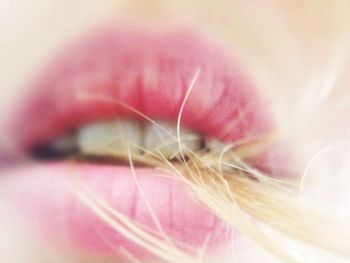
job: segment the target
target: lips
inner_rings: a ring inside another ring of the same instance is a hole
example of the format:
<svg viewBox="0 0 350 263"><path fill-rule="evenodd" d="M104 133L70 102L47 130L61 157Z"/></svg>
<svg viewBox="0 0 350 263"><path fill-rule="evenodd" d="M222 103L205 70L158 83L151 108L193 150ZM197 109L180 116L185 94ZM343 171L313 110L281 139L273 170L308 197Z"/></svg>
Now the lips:
<svg viewBox="0 0 350 263"><path fill-rule="evenodd" d="M198 34L184 30L174 31L167 34L134 30L104 30L81 39L65 49L54 58L31 84L30 92L11 118L10 133L12 141L24 152L82 126L99 121L131 118L141 122L146 121L136 114L131 108L155 120L176 121L183 101L196 72L200 72L183 110L181 124L206 137L211 137L227 142L234 142L241 139L266 135L273 127L271 115L251 80L235 57L222 44ZM99 254L120 253L119 248L123 247L134 255L142 257L147 253L103 222L68 190L70 173L81 175L115 210L152 229L157 229L137 188L129 167L93 164L71 164L66 162L40 163L31 166L15 169L13 176L20 179L12 185L14 202L30 217L40 223L40 232L71 248ZM201 246L210 234L209 247L216 247L230 238L230 227L211 213L202 205L195 201L186 185L170 178L168 174L152 169L136 168L135 172L145 193L166 233L173 239L195 247Z"/></svg>

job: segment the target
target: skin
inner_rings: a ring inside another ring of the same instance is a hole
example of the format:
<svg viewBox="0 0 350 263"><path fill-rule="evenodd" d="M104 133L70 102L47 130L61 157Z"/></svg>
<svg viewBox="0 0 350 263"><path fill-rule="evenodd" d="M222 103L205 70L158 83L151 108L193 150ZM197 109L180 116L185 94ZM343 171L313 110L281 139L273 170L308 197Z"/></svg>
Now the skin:
<svg viewBox="0 0 350 263"><path fill-rule="evenodd" d="M142 1L96 1L77 1L73 4L69 1L31 1L24 3L2 0L0 11L1 36L0 47L0 91L0 123L4 123L5 119L16 100L25 90L29 78L57 48L80 33L89 31L103 24L134 25L143 24L149 27L162 28L177 26L188 26L205 30L228 43L246 65L267 97L271 98L272 105L282 127L286 127L287 132L282 133L283 139L293 144L304 145L298 148L297 154L301 157L303 170L314 156L330 145L337 145L332 147L313 162L305 181L312 191L325 193L322 197L324 202L343 215L349 215L349 205L344 201L350 196L347 185L349 180L346 174L350 168L346 161L350 153L343 141L348 140L349 129L348 116L350 102L345 101L349 94L347 86L349 79L344 69L349 66L348 51L349 18L347 14L350 7L346 1L281 1L268 0L245 3L241 1L208 1L204 4L200 1L155 1L146 4ZM44 262L48 258L66 262L78 262L85 255L72 255L40 243L28 229L23 229L20 219L12 213L11 204L5 203L0 210L0 232L5 232L4 238L0 240L0 256L10 262ZM244 238L236 243L242 262L256 262L256 257L267 262L272 262L273 258ZM314 89L319 90L317 85L309 87L307 83L314 74L320 83L326 83L326 73L337 73L336 80L323 100L313 95ZM0 134L0 148L5 149L11 146L4 135ZM4 179L0 177L0 188L4 185ZM327 168L335 172L326 172ZM336 198L332 193L337 192ZM253 249L257 253L250 253Z"/></svg>

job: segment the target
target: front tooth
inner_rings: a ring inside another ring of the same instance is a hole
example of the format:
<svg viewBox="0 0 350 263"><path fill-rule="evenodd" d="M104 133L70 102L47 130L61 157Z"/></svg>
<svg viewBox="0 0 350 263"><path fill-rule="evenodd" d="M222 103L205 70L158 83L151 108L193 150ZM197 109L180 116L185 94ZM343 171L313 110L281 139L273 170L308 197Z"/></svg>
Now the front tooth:
<svg viewBox="0 0 350 263"><path fill-rule="evenodd" d="M141 145L142 139L142 129L140 124L136 122L132 121L124 120L119 120L117 121L103 122L91 124L81 128L78 134L78 141L80 150L83 154L106 155L111 155L121 153L126 153L129 147L131 153L138 153L140 152L139 148L132 146L135 145Z"/></svg>
<svg viewBox="0 0 350 263"><path fill-rule="evenodd" d="M165 122L157 122L157 125L153 124L147 125L144 129L144 133L143 144L144 148L150 151L154 152L159 151L167 158L171 158L179 155L179 146L178 142L176 126ZM200 148L200 137L193 132L185 128L181 128L180 138L183 146L183 150L186 154L186 150L195 150Z"/></svg>

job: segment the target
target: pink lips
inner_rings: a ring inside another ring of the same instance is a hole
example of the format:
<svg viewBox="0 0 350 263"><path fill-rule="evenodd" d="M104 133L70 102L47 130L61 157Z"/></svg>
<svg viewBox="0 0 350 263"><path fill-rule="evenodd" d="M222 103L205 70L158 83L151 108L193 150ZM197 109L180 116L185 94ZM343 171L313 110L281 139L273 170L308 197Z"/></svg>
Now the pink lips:
<svg viewBox="0 0 350 263"><path fill-rule="evenodd" d="M183 125L191 128L204 135L219 138L226 141L234 141L245 137L264 135L272 129L271 116L251 82L235 59L222 45L189 31L177 31L165 34L130 30L107 30L93 35L81 40L65 50L50 64L34 83L31 91L35 93L24 101L14 119L11 132L15 142L24 150L41 143L46 142L70 130L94 121L123 118L137 118L131 111L117 104L97 99L102 96L124 103L153 119L176 120L184 97L196 71L200 68L200 75L186 104L183 114ZM77 249L83 248L92 253L119 253L118 248L123 247L133 254L139 256L144 254L140 248L117 233L100 220L68 191L68 175L73 171L86 178L93 188L117 210L145 225L154 229L154 224L138 192L128 167L84 164L72 167L68 163L40 164L16 171L17 178L23 176L23 183L13 187L25 200L14 198L41 222L46 222L40 226L47 233ZM193 200L186 186L174 180L162 178L160 172L152 169L135 169L142 187L167 234L176 240L195 246L201 246L209 234L213 237L208 245L214 247L230 238L230 227ZM96 96L97 100L81 100L81 93ZM112 249L110 243L115 245Z"/></svg>
<svg viewBox="0 0 350 263"><path fill-rule="evenodd" d="M218 247L230 237L230 227L210 213L200 204L192 198L188 188L182 182L164 177L165 173L149 169L137 169L137 181L142 190L142 197L138 190L129 167L120 167L105 165L83 165L56 163L31 165L20 168L11 173L11 177L16 179L13 187L17 190L10 201L19 207L31 224L40 227L40 231L48 242L65 247L73 246L76 251L83 251L88 254L116 255L121 254L121 246L137 257L144 259L154 257L141 248L118 233L100 219L88 208L83 204L74 191L75 179L79 178L100 197L119 212L154 230L158 229L145 202L145 198L152 206L152 211L156 214L163 231L175 241L179 243L179 247L190 251L191 246L198 247L203 245L210 233L209 248L214 249Z"/></svg>

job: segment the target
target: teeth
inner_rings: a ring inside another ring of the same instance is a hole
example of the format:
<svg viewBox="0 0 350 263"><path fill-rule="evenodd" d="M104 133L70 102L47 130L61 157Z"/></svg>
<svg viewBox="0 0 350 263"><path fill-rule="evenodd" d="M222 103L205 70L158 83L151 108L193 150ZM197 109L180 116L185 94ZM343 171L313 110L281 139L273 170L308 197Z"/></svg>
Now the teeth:
<svg viewBox="0 0 350 263"><path fill-rule="evenodd" d="M159 126L152 124L147 124L143 126L139 123L131 121L121 120L122 121L102 122L82 127L78 133L78 143L81 153L86 154L102 155L119 154L117 153L126 154L129 144L130 153L141 153L143 149L145 152L149 151L158 153L158 151L167 158L171 158L179 155L179 146L175 126L164 122L157 122ZM200 136L186 129L181 128L180 138L183 146L184 152L187 150L195 150L200 148Z"/></svg>
<svg viewBox="0 0 350 263"><path fill-rule="evenodd" d="M125 153L128 149L128 144L131 153L137 153L139 152L138 148L132 147L132 144L140 145L142 141L142 132L141 125L136 122L121 120L122 121L103 122L90 125L81 128L78 134L78 142L81 152L85 154L93 154L97 155L112 154Z"/></svg>
<svg viewBox="0 0 350 263"><path fill-rule="evenodd" d="M179 155L179 146L177 134L177 130L175 126L165 122L157 122L158 125L153 124L145 126L144 135L144 146L147 150L156 151L160 151L165 157L170 158L174 157ZM184 151L189 150L195 150L200 148L200 136L187 129L181 128L180 137L181 143Z"/></svg>

